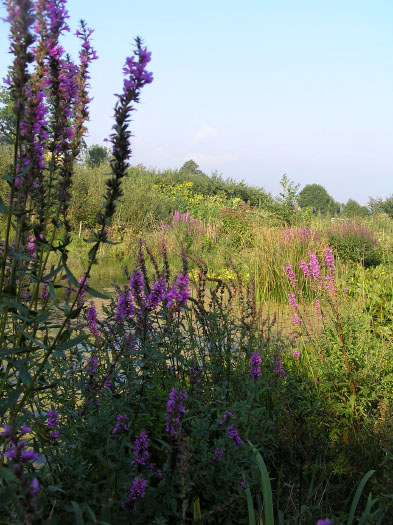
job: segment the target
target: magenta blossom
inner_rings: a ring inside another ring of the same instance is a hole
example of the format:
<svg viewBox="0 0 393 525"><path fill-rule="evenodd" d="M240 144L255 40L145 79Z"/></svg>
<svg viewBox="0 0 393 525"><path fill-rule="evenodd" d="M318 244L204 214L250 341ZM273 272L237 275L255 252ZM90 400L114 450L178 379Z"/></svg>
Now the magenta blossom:
<svg viewBox="0 0 393 525"><path fill-rule="evenodd" d="M251 356L250 363L250 376L256 379L257 378L261 377L261 357L259 353L258 352L254 352Z"/></svg>

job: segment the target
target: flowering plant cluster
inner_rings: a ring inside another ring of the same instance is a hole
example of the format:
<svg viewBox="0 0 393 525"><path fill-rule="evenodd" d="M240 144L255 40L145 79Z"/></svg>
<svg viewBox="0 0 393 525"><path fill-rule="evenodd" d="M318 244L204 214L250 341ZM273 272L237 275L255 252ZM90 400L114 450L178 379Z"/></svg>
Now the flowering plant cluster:
<svg viewBox="0 0 393 525"><path fill-rule="evenodd" d="M97 57L91 43L92 32L83 21L76 33L81 45L77 64L64 51L60 38L70 30L65 0L5 0L13 61L7 78L16 125L12 140L14 164L4 176L9 192L7 203L0 201L4 227L0 250L0 448L0 521L7 523L194 523L243 522L256 523L255 512L273 515L271 487L295 519L313 521L330 514L333 502L338 516L352 491L352 479L361 474L371 446L376 462L386 460L380 451L390 449L383 420L388 412L377 384L368 405L359 407L358 394L372 379L350 337L349 325L341 322L337 276L332 251L326 248L323 267L313 252L299 267L315 296L314 313L320 324L330 315L330 333L316 340L317 324L309 331L297 268L286 267L292 288L288 299L298 318L295 344L302 330L304 347L299 349L280 332L273 333L274 317L263 318L252 277L245 280L230 260L231 277L211 276L204 261L180 248L181 264L175 268L162 236L161 258L141 240L133 271L125 270L126 284L115 288L114 298L99 311L87 296L106 297L89 286L101 244L107 243L131 152L130 120L144 86L151 83L150 53L137 37L134 54L125 60L123 85L116 99L110 167L112 175L106 182L103 210L97 216L86 267L78 280L69 268L68 253L72 231L69 216L75 162L81 149L88 118L89 66ZM196 207L205 198L191 193L190 183L180 187ZM331 477L336 475L341 485L325 497ZM211 196L211 210L218 214L223 199ZM365 421L378 404L379 416L367 427ZM366 511L371 511L377 499L368 497ZM317 477L320 481L317 504L314 490ZM305 354L314 367L304 367ZM335 469L338 456L341 472ZM312 490L303 491L307 481Z"/></svg>

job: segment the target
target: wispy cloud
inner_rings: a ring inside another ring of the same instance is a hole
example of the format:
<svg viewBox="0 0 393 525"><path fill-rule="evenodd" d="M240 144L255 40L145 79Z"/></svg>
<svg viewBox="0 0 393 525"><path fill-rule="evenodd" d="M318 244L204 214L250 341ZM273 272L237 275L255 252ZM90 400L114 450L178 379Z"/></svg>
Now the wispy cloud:
<svg viewBox="0 0 393 525"><path fill-rule="evenodd" d="M207 140L218 136L218 131L217 129L213 127L208 125L203 125L205 126L200 127L194 135L191 141L195 144L200 144L207 141Z"/></svg>

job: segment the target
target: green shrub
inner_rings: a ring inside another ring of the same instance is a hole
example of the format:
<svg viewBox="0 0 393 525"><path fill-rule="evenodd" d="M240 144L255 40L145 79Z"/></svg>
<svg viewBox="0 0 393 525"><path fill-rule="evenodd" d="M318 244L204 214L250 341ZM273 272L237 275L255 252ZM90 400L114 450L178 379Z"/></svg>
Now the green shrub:
<svg viewBox="0 0 393 525"><path fill-rule="evenodd" d="M378 266L382 260L381 250L378 242L373 232L361 224L347 222L332 226L327 231L327 235L330 246L337 255L344 261L350 261L363 264L364 268Z"/></svg>

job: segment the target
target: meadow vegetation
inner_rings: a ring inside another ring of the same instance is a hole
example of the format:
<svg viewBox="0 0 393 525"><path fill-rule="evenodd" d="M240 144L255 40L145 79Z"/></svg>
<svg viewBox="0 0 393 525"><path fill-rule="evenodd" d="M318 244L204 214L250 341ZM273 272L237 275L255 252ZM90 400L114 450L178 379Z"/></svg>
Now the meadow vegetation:
<svg viewBox="0 0 393 525"><path fill-rule="evenodd" d="M82 41L79 65L72 63L57 42L67 28L65 2L7 1L11 48L16 57L9 74L12 133L5 133L0 148L1 243L0 262L0 410L1 438L0 491L1 523L250 524L384 524L392 513L392 458L393 220L388 199L372 199L366 211L350 202L343 209L317 188L325 200L326 210L298 206L299 187L283 175L281 194L275 198L261 188L203 173L192 160L177 170L157 171L127 164L130 151L130 116L144 86L153 80L148 68L150 54L138 38L134 54L126 60L124 86L116 101L111 149L81 154L88 110L88 66L96 56L89 42L91 32L83 22L77 34Z"/></svg>

